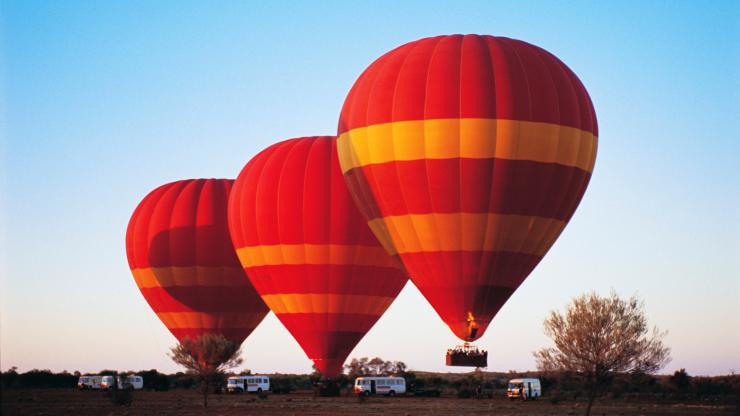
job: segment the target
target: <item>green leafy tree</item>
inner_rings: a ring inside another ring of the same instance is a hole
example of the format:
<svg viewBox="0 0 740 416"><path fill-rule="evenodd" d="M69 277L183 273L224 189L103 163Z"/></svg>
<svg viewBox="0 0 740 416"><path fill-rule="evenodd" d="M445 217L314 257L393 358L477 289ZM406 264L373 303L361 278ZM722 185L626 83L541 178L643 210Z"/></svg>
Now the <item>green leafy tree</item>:
<svg viewBox="0 0 740 416"><path fill-rule="evenodd" d="M205 334L195 339L187 338L171 349L170 357L176 363L186 368L188 373L195 375L200 380L203 397L203 406L208 407L208 395L213 385L223 380L226 371L242 364L240 345L219 334Z"/></svg>
<svg viewBox="0 0 740 416"><path fill-rule="evenodd" d="M554 342L554 347L544 348L534 353L538 368L543 371L571 372L578 375L588 400L586 415L590 415L591 409L597 395L609 384L615 373L633 373L650 374L658 370L670 361L670 349L664 345L662 340L665 334L656 328L649 330L644 310L644 304L634 296L626 300L621 299L614 291L607 297L601 297L592 292L573 299L564 312L552 311L544 323L544 331Z"/></svg>

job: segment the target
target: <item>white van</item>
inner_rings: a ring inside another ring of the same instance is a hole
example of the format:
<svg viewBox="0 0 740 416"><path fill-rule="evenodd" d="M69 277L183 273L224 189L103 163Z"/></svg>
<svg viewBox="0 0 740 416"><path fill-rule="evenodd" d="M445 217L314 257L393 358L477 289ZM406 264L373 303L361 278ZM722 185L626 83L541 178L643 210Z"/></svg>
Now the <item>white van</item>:
<svg viewBox="0 0 740 416"><path fill-rule="evenodd" d="M540 397L541 397L542 393L540 380L536 378L521 378L517 379L510 379L507 391L507 396L512 400L519 398L523 400L535 400Z"/></svg>
<svg viewBox="0 0 740 416"><path fill-rule="evenodd" d="M81 376L78 381L77 388L81 390L92 389L101 389L101 384L102 376Z"/></svg>
<svg viewBox="0 0 740 416"><path fill-rule="evenodd" d="M268 391L270 388L270 381L268 376L260 375L247 375L243 376L233 376L228 378L227 383L227 391L231 393L251 392L255 392L259 393Z"/></svg>
<svg viewBox="0 0 740 416"><path fill-rule="evenodd" d="M377 394L384 394L389 396L393 396L397 394L406 394L406 388L405 379L401 377L357 377L353 388L354 393L367 396Z"/></svg>
<svg viewBox="0 0 740 416"><path fill-rule="evenodd" d="M132 375L128 375L125 380L120 377L120 375L117 379L119 389L123 389L138 390L143 389L143 377ZM100 387L103 391L114 387L114 376L106 375L108 376L102 376L100 384Z"/></svg>

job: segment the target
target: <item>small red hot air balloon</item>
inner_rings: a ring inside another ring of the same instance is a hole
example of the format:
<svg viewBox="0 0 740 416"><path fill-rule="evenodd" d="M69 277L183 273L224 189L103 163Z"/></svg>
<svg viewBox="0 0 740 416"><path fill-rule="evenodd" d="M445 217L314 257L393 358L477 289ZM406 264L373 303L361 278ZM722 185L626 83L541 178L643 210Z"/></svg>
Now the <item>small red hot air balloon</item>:
<svg viewBox="0 0 740 416"><path fill-rule="evenodd" d="M174 182L158 187L144 198L133 213L126 233L126 248L129 264L138 287L146 300L163 323L179 341L187 337L194 339L206 333L220 334L235 342L242 343L268 313L268 309L247 278L233 249L227 226L227 208L228 198L234 181L225 179L194 179Z"/></svg>
<svg viewBox="0 0 740 416"><path fill-rule="evenodd" d="M390 305L408 280L378 242L350 198L338 164L334 137L306 137L284 141L267 148L248 162L237 178L229 205L229 225L233 242L245 271L265 302L293 336L324 376L330 378L340 373L344 362L350 352Z"/></svg>
<svg viewBox="0 0 740 416"><path fill-rule="evenodd" d="M455 334L465 342L480 338L495 315L547 252L569 221L586 190L595 162L598 130L594 109L584 86L570 69L551 53L522 41L501 37L470 35L455 35L427 38L405 44L381 56L364 71L349 92L340 115L338 134L338 152L342 170L351 193L381 243L400 259L413 282Z"/></svg>

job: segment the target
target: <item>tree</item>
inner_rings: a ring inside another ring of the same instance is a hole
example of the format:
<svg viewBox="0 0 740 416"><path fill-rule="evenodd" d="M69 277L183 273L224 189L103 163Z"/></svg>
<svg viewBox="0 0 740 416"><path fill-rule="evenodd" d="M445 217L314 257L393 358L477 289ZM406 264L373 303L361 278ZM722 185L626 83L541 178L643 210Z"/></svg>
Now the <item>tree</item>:
<svg viewBox="0 0 740 416"><path fill-rule="evenodd" d="M405 373L407 369L407 367L405 363L401 361L386 361L379 357L375 357L371 359L365 357L360 358L353 358L350 363L344 366L347 371L348 378L352 379L363 376L384 376L394 374L401 375Z"/></svg>
<svg viewBox="0 0 740 416"><path fill-rule="evenodd" d="M200 382L203 395L203 406L207 407L207 397L211 387L214 383L222 380L226 370L239 366L242 362L240 345L219 334L205 334L193 339L186 337L176 346L172 348L170 356L174 362L186 368L188 373L196 375Z"/></svg>
<svg viewBox="0 0 740 416"><path fill-rule="evenodd" d="M669 379L670 384L682 393L686 391L690 385L691 378L684 368L680 368L682 369L675 371L673 375Z"/></svg>
<svg viewBox="0 0 740 416"><path fill-rule="evenodd" d="M351 379L362 376L369 375L368 364L369 359L366 356L361 358L353 358L350 363L344 366L347 371L348 377Z"/></svg>
<svg viewBox="0 0 740 416"><path fill-rule="evenodd" d="M601 297L592 292L573 299L563 314L557 311L552 311L544 323L544 333L554 341L555 346L534 352L538 368L543 371L555 371L570 372L579 376L588 399L586 415L590 415L593 402L602 389L608 384L615 373L653 373L669 362L670 349L663 344L662 340L665 334L656 328L649 330L644 310L644 304L634 296L626 300L620 299L614 291L607 297Z"/></svg>
<svg viewBox="0 0 740 416"><path fill-rule="evenodd" d="M385 361L379 357L373 357L367 364L368 369L370 375L376 376L387 375L391 370L392 362Z"/></svg>
<svg viewBox="0 0 740 416"><path fill-rule="evenodd" d="M400 361L394 361L392 365L392 374L398 375L402 375L406 374L407 366L404 362Z"/></svg>

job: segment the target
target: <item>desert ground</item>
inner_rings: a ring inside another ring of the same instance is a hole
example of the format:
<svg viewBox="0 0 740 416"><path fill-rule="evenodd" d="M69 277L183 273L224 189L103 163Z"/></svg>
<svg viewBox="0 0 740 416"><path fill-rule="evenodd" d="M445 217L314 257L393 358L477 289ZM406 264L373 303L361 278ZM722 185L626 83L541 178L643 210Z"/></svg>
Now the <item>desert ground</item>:
<svg viewBox="0 0 740 416"><path fill-rule="evenodd" d="M2 392L2 415L18 415L176 415L180 416L197 415L345 415L358 414L381 415L522 415L583 415L585 402L564 402L553 404L546 400L530 402L510 401L504 397L495 397L491 399L426 398L410 397L372 397L362 402L352 395L335 398L316 398L309 392L301 392L285 395L270 395L265 400L253 395L209 395L209 409L202 409L202 397L194 390L176 390L164 392L142 391L135 393L132 404L127 407L114 406L103 393L96 391L79 391L64 389L10 389ZM592 415L737 415L738 409L734 404L711 404L652 403L609 400L605 399L595 404Z"/></svg>

